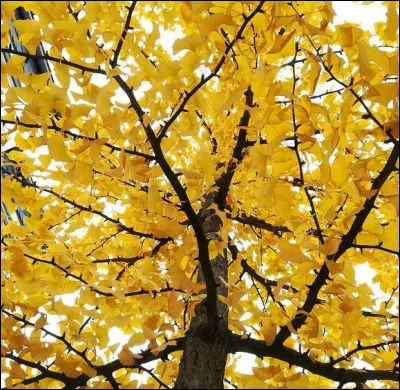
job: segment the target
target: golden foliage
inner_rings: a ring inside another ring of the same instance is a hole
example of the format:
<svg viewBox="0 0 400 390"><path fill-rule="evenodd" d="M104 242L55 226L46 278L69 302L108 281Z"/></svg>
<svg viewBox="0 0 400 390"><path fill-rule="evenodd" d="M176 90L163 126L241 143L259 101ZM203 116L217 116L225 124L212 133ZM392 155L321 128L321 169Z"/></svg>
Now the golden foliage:
<svg viewBox="0 0 400 390"><path fill-rule="evenodd" d="M2 2L2 53L11 57L2 67L2 142L3 154L3 169L13 167L15 174L3 173L2 200L11 214L19 207L27 212L22 226L2 212L2 370L7 388L60 388L71 383L88 388L110 388L116 380L121 388L153 388L159 385L154 376L169 386L176 378L180 354L175 353L139 382L131 374L141 369L141 364L181 349L178 339L184 336L197 304L204 300L204 283L196 283L203 234L196 218L208 193L220 189L218 179L232 171L223 200L209 208L221 219L220 231L207 235L207 262L220 254L228 256L228 297L218 297L229 306L230 328L245 340L249 333L269 346L284 341L286 347L311 353L304 358L357 372L357 366L393 372L398 350L393 338L398 334L398 169L396 153L398 146L398 2L387 2L387 24L377 26L374 34L350 23L335 25L332 2L232 2L228 1L176 2L22 2L24 9L34 12L35 20L12 20L19 2ZM256 361L252 376L241 374L233 361L226 367L225 377L241 388L333 388L336 382L318 372L305 376L275 356ZM33 74L23 69L36 57L37 44L42 43L51 73ZM10 46L13 25L18 32L18 40L28 51ZM373 285L360 277L360 264L373 276ZM105 376L102 366L114 362L114 375ZM395 388L394 381L380 380L379 388ZM115 336L116 328L128 338L128 343ZM20 81L20 86L9 85L10 76ZM233 245L239 253L227 252ZM245 111L250 119L242 124Z"/></svg>

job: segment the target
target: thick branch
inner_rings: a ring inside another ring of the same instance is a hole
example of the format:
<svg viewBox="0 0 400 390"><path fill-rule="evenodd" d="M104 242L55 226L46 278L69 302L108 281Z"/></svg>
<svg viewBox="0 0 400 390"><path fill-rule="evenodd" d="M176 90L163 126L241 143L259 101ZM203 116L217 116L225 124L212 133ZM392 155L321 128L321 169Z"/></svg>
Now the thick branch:
<svg viewBox="0 0 400 390"><path fill-rule="evenodd" d="M256 217L255 216L247 215L244 213L240 213L240 215L234 216L230 215L232 214L227 214L227 217L238 222L272 232L276 235L280 236L285 232L291 232L291 230L285 226L276 226L268 223L263 220Z"/></svg>
<svg viewBox="0 0 400 390"><path fill-rule="evenodd" d="M170 354L176 351L179 351L183 349L183 344L184 338L179 338L171 341L175 341L177 345L169 345L162 351L157 354L153 354L151 350L147 350L140 353L141 358L135 359L134 365L124 366L119 359L113 361L104 365L96 366L98 372L103 374L109 374L119 369L124 368L138 368L144 364L148 363L152 361L160 359L165 360L168 356Z"/></svg>
<svg viewBox="0 0 400 390"><path fill-rule="evenodd" d="M244 340L238 335L231 335L231 353L240 352L244 352L253 354L260 358L265 357L271 357L286 362L290 365L295 365L303 368L317 375L339 382L365 382L369 380L386 380L399 382L399 377L397 373L393 371L379 370L365 370L353 369L335 368L329 363L324 363L312 360L306 355L293 350L282 345L276 346L267 346L265 341L257 340L249 338Z"/></svg>
<svg viewBox="0 0 400 390"><path fill-rule="evenodd" d="M373 207L379 192L385 182L393 171L399 156L399 150L396 144L390 154L385 166L379 174L373 181L371 190L376 190L375 195L365 201L362 210L358 212L348 232L343 236L337 252L328 256L329 260L337 261L343 254L348 249L352 246L355 239L362 228L365 221ZM318 302L318 294L322 287L326 282L329 276L329 271L325 262L310 287L306 300L300 310L310 313ZM275 340L275 344L280 345L289 337L291 333L287 326L283 326L279 332ZM307 317L298 313L292 322L294 329L298 330L306 321Z"/></svg>
<svg viewBox="0 0 400 390"><path fill-rule="evenodd" d="M116 76L115 79L124 91L129 99L132 107L135 111L146 133L148 139L153 149L155 156L157 162L173 188L179 199L181 208L185 213L193 228L196 237L198 249L198 259L200 263L206 284L207 298L207 312L209 324L215 326L218 318L217 311L217 285L214 278L210 262L208 247L208 240L206 236L199 217L194 210L192 206L185 190L179 181L177 176L165 158L159 141L150 125L144 122L144 113L137 100L132 89L126 84L120 76Z"/></svg>
<svg viewBox="0 0 400 390"><path fill-rule="evenodd" d="M225 209L226 199L231 183L237 167L243 160L248 145L247 142L247 130L250 119L250 110L253 106L253 100L254 94L249 86L245 93L246 101L246 108L240 120L239 127L239 134L237 137L237 141L230 160L228 164L227 171L223 173L216 183L219 188L216 199L216 203L219 209L223 211Z"/></svg>
<svg viewBox="0 0 400 390"><path fill-rule="evenodd" d="M10 359L21 365L25 365L26 366L37 370L41 372L42 374L36 377L26 380L27 383L22 382L19 384L24 384L34 383L38 381L46 378L50 378L59 381L63 383L70 388L75 388L79 386L84 386L90 378L86 374L82 374L76 378L69 378L66 374L52 371L44 367L39 363L32 362L28 360L15 355L11 353L6 353L5 355L1 355L2 358Z"/></svg>

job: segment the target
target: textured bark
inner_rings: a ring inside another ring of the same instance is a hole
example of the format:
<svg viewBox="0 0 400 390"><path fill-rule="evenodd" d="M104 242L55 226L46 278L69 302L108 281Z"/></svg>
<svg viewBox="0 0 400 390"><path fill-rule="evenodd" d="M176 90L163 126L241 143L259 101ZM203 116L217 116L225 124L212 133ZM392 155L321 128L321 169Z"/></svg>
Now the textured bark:
<svg viewBox="0 0 400 390"><path fill-rule="evenodd" d="M201 304L197 306L195 311L196 315L192 320L183 345L183 355L179 367L179 372L177 380L175 384L175 389L223 389L224 374L229 347L228 316L228 309L226 305L219 301L217 303L217 311L219 319L217 327L211 330L207 321L207 313L205 305ZM221 222L218 216L214 214L214 210L207 209L214 199L216 193L211 193L207 198L199 215L202 221L204 231L209 239L219 239L218 232L221 226ZM227 289L221 282L219 276L227 281L227 260L226 256L219 255L211 261L211 265L215 281L219 285L216 292L220 295L227 296ZM204 280L203 274L200 269L198 280L200 282Z"/></svg>
<svg viewBox="0 0 400 390"><path fill-rule="evenodd" d="M204 306L197 310L197 315L192 321L184 342L184 350L182 359L179 366L179 372L177 380L175 384L175 389L223 389L223 384L225 368L229 345L229 341L227 325L227 321L223 319L219 322L216 330L211 333L208 326L205 308Z"/></svg>

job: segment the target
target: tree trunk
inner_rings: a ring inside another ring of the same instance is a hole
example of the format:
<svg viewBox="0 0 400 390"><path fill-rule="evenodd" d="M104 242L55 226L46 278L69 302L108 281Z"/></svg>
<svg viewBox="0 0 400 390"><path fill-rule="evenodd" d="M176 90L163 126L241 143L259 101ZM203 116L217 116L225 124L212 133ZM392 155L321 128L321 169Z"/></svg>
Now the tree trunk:
<svg viewBox="0 0 400 390"><path fill-rule="evenodd" d="M217 329L211 332L208 326L206 307L202 304L198 305L195 310L196 316L192 320L188 331L187 331L183 349L183 355L179 367L179 372L177 380L175 384L175 389L224 389L223 385L224 375L228 351L228 336L227 307L222 302L218 302L217 308L220 319L218 323ZM212 261L212 267L216 280L221 275L226 281L227 265L227 260L224 256L219 256ZM218 293L226 296L227 290L225 286L221 285L218 289Z"/></svg>

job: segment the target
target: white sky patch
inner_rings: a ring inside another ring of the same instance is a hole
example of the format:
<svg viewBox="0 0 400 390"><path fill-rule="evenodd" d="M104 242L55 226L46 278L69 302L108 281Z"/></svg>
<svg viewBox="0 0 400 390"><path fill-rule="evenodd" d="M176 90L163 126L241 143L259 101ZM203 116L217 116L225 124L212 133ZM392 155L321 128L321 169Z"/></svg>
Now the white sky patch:
<svg viewBox="0 0 400 390"><path fill-rule="evenodd" d="M364 30L368 30L373 34L375 30L374 25L377 22L386 22L386 8L383 6L381 1L375 1L368 5L364 5L359 1L333 1L333 7L336 13L334 20L334 25L342 24L347 22L357 24Z"/></svg>

